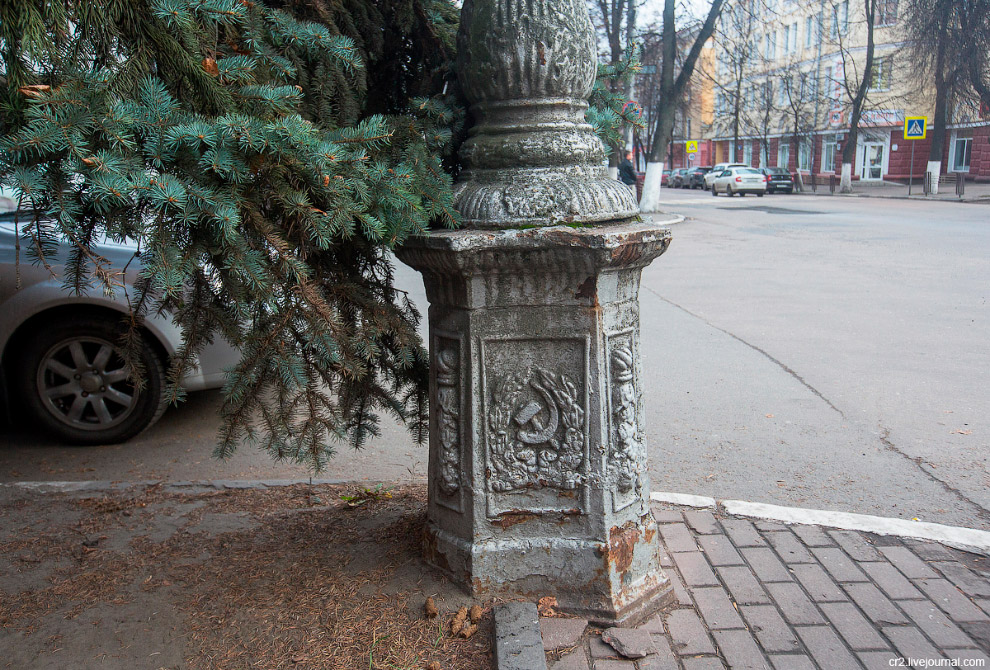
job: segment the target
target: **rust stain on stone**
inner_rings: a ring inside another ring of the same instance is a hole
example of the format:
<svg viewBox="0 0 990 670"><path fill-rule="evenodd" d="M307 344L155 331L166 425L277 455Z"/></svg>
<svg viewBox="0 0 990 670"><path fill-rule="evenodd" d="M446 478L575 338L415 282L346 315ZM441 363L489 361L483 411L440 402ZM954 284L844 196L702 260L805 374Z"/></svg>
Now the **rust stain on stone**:
<svg viewBox="0 0 990 670"><path fill-rule="evenodd" d="M535 514L519 511L507 511L499 514L499 519L492 523L498 526L505 530L515 525L527 522L536 518Z"/></svg>
<svg viewBox="0 0 990 670"><path fill-rule="evenodd" d="M639 244L628 244L620 246L612 251L612 261L620 264L632 263L640 259L643 254L643 246Z"/></svg>
<svg viewBox="0 0 990 670"><path fill-rule="evenodd" d="M640 531L634 522L630 521L622 526L613 526L609 533L608 549L605 559L607 564L612 564L617 573L623 573L628 571L632 563L635 547L640 538Z"/></svg>

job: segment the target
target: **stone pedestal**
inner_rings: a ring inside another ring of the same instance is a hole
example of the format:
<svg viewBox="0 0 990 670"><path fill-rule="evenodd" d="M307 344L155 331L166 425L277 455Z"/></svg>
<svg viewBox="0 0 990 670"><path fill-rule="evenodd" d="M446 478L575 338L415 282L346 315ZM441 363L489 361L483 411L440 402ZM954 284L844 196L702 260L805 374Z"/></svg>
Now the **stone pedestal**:
<svg viewBox="0 0 990 670"><path fill-rule="evenodd" d="M620 225L589 228L552 227L521 230L439 232L412 240L398 254L402 260L423 273L430 305L431 407L427 558L479 594L554 595L563 609L605 623L630 621L662 604L670 586L659 565L656 526L648 507L649 494L640 395L638 292L641 270L668 247L670 232L655 225L632 222Z"/></svg>
<svg viewBox="0 0 990 670"><path fill-rule="evenodd" d="M466 229L411 238L396 254L423 274L430 303L431 407L427 558L476 593L531 597L555 596L563 609L602 623L636 622L670 598L670 583L659 566L657 528L650 511L640 394L638 293L641 270L666 249L670 234L658 225L641 223L632 191L607 176L604 147L584 117L595 76L595 36L584 0L464 0L458 37L458 74L476 124L460 152L465 168L455 188L455 203Z"/></svg>

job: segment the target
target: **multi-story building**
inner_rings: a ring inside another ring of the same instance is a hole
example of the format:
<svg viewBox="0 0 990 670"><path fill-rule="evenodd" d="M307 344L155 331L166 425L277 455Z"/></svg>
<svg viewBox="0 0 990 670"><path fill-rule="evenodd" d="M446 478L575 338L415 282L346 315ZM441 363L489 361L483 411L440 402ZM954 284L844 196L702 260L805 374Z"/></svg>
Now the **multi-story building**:
<svg viewBox="0 0 990 670"><path fill-rule="evenodd" d="M710 137L714 116L714 74L715 54L714 43L710 40L703 48L676 112L667 155L663 161L671 168L711 165L711 143L702 139ZM662 102L657 99L658 84L657 73L661 56L661 44L657 35L647 40L644 56L644 75L636 79L636 98L644 103L644 111L648 134L652 131L654 122L650 117ZM692 27L678 33L678 49L683 55L690 49L697 34L697 27ZM697 140L698 151L690 154L685 151L688 140Z"/></svg>
<svg viewBox="0 0 990 670"><path fill-rule="evenodd" d="M758 166L783 166L805 174L836 175L841 167L841 153L848 134L852 91L860 80L866 59L867 25L862 2L846 0L742 0L725 14L714 47L713 118L709 136L712 162L732 160ZM870 181L920 179L925 173L931 140L906 140L902 134L905 116L933 116L935 87L909 60L896 0L878 0L874 32L875 48L873 72L859 130L852 178ZM964 101L954 101L942 164L943 172L965 172L972 178L990 179L990 122Z"/></svg>

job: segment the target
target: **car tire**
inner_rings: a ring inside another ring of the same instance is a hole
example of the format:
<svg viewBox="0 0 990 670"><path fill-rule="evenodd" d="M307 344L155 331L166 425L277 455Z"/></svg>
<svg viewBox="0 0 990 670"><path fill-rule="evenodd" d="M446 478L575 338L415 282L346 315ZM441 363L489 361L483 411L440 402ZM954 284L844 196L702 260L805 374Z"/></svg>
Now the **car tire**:
<svg viewBox="0 0 990 670"><path fill-rule="evenodd" d="M713 197L717 197L718 194L716 188L714 184L713 184L711 188L711 193Z"/></svg>
<svg viewBox="0 0 990 670"><path fill-rule="evenodd" d="M765 195L762 193L757 193L756 195L761 198Z"/></svg>
<svg viewBox="0 0 990 670"><path fill-rule="evenodd" d="M162 360L148 342L142 337L138 354L145 376L144 388L139 390L127 376L118 343L122 330L116 318L72 317L38 331L21 350L17 375L26 409L38 423L51 433L73 444L82 445L109 444L126 441L154 424L164 412L165 373Z"/></svg>
<svg viewBox="0 0 990 670"><path fill-rule="evenodd" d="M727 185L726 189L726 193L728 197L732 197L736 194L731 186L732 185Z"/></svg>

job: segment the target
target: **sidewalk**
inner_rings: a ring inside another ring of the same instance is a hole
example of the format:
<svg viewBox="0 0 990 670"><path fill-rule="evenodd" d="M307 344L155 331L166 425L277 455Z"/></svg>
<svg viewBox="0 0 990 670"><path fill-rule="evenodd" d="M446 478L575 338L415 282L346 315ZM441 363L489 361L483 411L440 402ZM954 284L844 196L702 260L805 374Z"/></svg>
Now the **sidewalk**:
<svg viewBox="0 0 990 670"><path fill-rule="evenodd" d="M853 192L849 194L838 193L838 182L836 186L836 192L831 194L828 183L817 185L817 191L812 191L809 184L801 195L832 195L847 197L906 198L924 200L930 200L990 203L990 183L984 183L966 182L963 197L956 195L955 188L955 183L941 183L938 195L924 196L922 179L918 178L910 189L912 195L908 195L909 185L892 182L882 182L878 183L857 181L853 182Z"/></svg>
<svg viewBox="0 0 990 670"><path fill-rule="evenodd" d="M353 484L231 481L226 482L21 484L0 486L0 668L127 669L230 668L484 670L493 668L491 602L476 603L420 560L420 534L426 502L424 486L366 488ZM627 654L638 644L647 655L633 660L602 641L601 631L574 618L542 618L543 644L550 670L844 670L848 668L987 667L990 650L990 558L930 542L808 525L755 520L719 511L655 503L664 567L674 586L675 602L638 629L626 629ZM447 631L456 610L479 603L485 611L478 633L464 640ZM533 608L530 630L539 663L500 666L498 670L539 670L542 661L535 603L513 603ZM425 598L434 597L440 616L423 618ZM724 501L716 510L739 509Z"/></svg>
<svg viewBox="0 0 990 670"><path fill-rule="evenodd" d="M590 627L580 640L563 632L576 627L566 619L540 619L550 670L718 670L807 670L884 669L894 667L985 667L990 664L990 559L930 542L804 525L752 520L695 509L654 504L665 554L662 563L675 588L676 600L672 608L641 625L641 643L656 650L637 660L626 659L601 640L600 631Z"/></svg>

